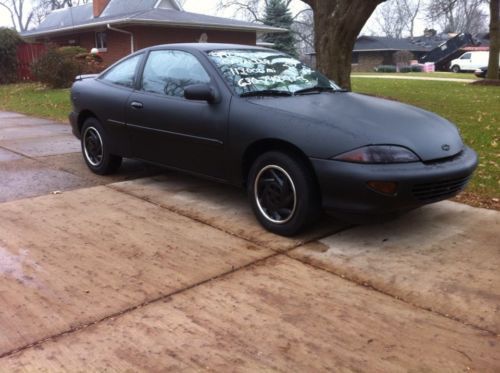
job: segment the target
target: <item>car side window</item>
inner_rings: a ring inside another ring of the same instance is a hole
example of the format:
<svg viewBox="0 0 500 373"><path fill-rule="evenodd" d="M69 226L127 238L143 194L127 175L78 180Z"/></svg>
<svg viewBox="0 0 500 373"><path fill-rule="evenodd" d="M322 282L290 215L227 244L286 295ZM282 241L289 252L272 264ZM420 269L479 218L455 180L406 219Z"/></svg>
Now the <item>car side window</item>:
<svg viewBox="0 0 500 373"><path fill-rule="evenodd" d="M471 53L468 53L464 55L460 58L463 59L471 59Z"/></svg>
<svg viewBox="0 0 500 373"><path fill-rule="evenodd" d="M205 84L210 82L210 77L199 61L191 54L183 51L173 50L157 50L150 53L144 69L142 81L142 91L176 97L184 97L184 91L185 87L195 84Z"/></svg>
<svg viewBox="0 0 500 373"><path fill-rule="evenodd" d="M132 57L124 61L113 67L104 74L101 78L104 81L123 86L133 88L134 84L137 67L141 60L144 55L140 54Z"/></svg>

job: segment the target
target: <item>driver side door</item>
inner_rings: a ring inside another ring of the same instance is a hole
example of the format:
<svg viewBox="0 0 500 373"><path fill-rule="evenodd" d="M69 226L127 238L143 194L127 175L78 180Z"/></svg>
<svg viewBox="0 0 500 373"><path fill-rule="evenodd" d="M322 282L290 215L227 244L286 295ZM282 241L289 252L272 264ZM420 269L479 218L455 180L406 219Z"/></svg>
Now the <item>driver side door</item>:
<svg viewBox="0 0 500 373"><path fill-rule="evenodd" d="M184 96L184 87L195 84L215 84L207 70L196 56L183 50L162 49L150 51L145 63L139 88L129 96L127 106L127 116L131 145L134 157L218 179L225 179L224 154L229 107L229 99L223 97L218 103L188 100Z"/></svg>

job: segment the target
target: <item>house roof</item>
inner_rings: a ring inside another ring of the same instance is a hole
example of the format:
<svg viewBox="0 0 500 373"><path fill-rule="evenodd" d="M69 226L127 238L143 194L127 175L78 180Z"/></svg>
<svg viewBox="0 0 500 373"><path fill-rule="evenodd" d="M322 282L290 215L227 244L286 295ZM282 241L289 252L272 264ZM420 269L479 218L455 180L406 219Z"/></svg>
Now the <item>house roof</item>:
<svg viewBox="0 0 500 373"><path fill-rule="evenodd" d="M123 25L141 25L172 26L193 28L198 27L206 29L216 29L246 31L252 31L262 33L283 32L283 29L260 24L247 22L225 18L205 15L183 11L175 0L171 4L171 9L158 7L161 1L155 0L111 0L99 17L93 17L93 3L56 10L50 13L42 23L35 29L22 33L23 37L39 37L87 30L108 25L118 26Z"/></svg>
<svg viewBox="0 0 500 373"><path fill-rule="evenodd" d="M489 32L487 33L480 33L474 36L475 40L480 46L487 47L489 48L490 44L490 34Z"/></svg>
<svg viewBox="0 0 500 373"><path fill-rule="evenodd" d="M388 37L370 36L362 36L357 39L353 52L357 52L380 51L397 51L401 50L414 51L419 51L424 52L430 50L427 47L413 42L411 39L400 39Z"/></svg>

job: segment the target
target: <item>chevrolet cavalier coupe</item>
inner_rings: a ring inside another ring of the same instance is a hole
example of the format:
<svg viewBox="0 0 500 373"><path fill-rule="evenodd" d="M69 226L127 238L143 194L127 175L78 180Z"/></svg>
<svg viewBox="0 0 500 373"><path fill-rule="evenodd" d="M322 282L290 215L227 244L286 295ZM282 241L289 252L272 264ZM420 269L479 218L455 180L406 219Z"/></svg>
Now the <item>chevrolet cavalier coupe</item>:
<svg viewBox="0 0 500 373"><path fill-rule="evenodd" d="M315 222L323 209L345 218L391 216L454 196L464 189L477 165L477 154L464 144L456 127L446 119L409 105L344 91L324 76L287 55L274 50L252 46L201 43L157 46L139 51L118 62L99 75L77 77L71 92L73 111L70 116L74 135L81 140L83 156L89 168L97 174L110 174L118 169L123 158L133 158L198 175L247 189L251 205L258 220L267 229L280 235L293 235Z"/></svg>

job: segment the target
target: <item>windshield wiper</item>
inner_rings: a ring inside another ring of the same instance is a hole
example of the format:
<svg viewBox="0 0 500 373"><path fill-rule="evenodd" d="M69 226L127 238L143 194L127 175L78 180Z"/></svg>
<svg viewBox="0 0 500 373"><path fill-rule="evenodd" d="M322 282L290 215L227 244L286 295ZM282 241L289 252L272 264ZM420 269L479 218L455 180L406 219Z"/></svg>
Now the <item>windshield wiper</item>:
<svg viewBox="0 0 500 373"><path fill-rule="evenodd" d="M245 92L240 95L240 97L246 97L265 96L290 96L294 95L291 92L278 90L260 90L258 91L253 91Z"/></svg>
<svg viewBox="0 0 500 373"><path fill-rule="evenodd" d="M294 91L294 95L307 94L307 93L320 92L335 92L342 91L344 90L339 90L332 87L324 86L315 86L313 87L307 88L299 90L295 92Z"/></svg>

